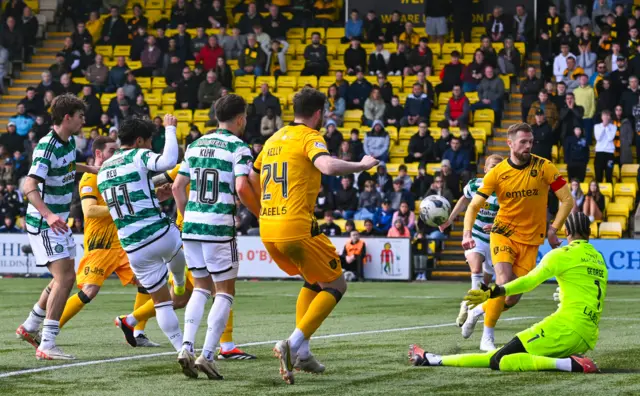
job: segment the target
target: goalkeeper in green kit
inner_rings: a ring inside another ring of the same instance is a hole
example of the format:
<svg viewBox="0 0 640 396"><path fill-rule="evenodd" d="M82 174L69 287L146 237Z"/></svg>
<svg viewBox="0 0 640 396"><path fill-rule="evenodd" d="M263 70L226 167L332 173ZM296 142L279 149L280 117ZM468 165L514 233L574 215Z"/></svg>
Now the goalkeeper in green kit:
<svg viewBox="0 0 640 396"><path fill-rule="evenodd" d="M595 347L599 333L598 324L602 313L607 284L607 268L601 254L588 242L590 231L590 220L582 213L571 213L565 223L568 246L556 249L546 254L538 266L527 275L500 286L483 286L482 290L470 290L465 298L470 306L478 305L490 298L513 295L529 292L548 279L555 277L560 287L560 301L557 311L532 327L519 333L508 343L499 349L482 354L438 355L426 352L418 345L410 345L409 359L416 366L444 366L486 368L504 371L538 371L549 370L590 373L600 371L591 359L580 355Z"/></svg>

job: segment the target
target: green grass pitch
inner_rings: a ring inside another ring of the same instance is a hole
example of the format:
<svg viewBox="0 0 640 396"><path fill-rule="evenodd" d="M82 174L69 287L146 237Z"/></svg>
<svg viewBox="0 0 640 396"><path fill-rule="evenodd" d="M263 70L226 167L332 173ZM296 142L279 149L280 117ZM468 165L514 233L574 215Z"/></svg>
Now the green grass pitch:
<svg viewBox="0 0 640 396"><path fill-rule="evenodd" d="M237 344L256 343L242 348L259 356L255 361L219 361L219 367L225 377L225 381L190 380L182 375L169 345L153 319L149 322L147 335L164 346L154 349L130 348L112 321L116 315L131 312L136 288L121 288L118 281L108 281L100 295L63 329L57 341L65 351L76 355L81 366L54 368L67 362L37 362L32 346L15 340L14 331L25 318L47 281L40 279L1 279L0 284L0 394L22 395L49 394L80 395L150 395L169 394L272 395L300 394L361 395L425 394L444 395L559 395L640 394L640 313L638 287L629 285L610 285L601 325L600 340L595 351L589 352L605 373L598 375L555 373L500 373L486 369L416 368L409 366L406 356L408 344L416 342L436 353L478 352L479 331L469 340L462 339L458 328L453 325L460 299L468 287L467 283L430 282L419 284L393 283L355 283L333 313L316 334L322 338L311 341L312 351L328 368L324 375L297 374L296 385L288 386L278 376L278 361L272 356L273 341L286 338L293 329L295 301L301 282L239 282L237 290L234 337ZM512 338L515 333L554 311L555 305L551 298L556 285L544 285L523 298L519 305L505 314L496 331L496 343L502 345ZM10 376L6 373L53 366L53 370ZM206 326L206 313L198 335L198 348L203 342ZM135 359L131 357L164 352L163 356ZM86 363L113 358L126 358L112 362ZM184 313L181 309L177 314L182 321Z"/></svg>

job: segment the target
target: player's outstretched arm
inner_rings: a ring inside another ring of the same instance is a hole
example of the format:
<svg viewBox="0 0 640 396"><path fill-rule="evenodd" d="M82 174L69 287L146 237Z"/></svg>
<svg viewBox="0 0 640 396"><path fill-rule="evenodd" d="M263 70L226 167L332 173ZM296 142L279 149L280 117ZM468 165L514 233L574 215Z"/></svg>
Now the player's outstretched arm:
<svg viewBox="0 0 640 396"><path fill-rule="evenodd" d="M178 160L179 150L176 133L177 129L177 118L170 114L166 114L164 118L165 132L165 142L162 153L161 155L157 156L155 160L149 160L147 168L153 171L163 172L175 167Z"/></svg>
<svg viewBox="0 0 640 396"><path fill-rule="evenodd" d="M557 236L557 230L562 227L570 213L574 205L574 200L571 194L568 184L565 184L554 192L559 201L558 211L552 224L549 228L547 237L550 245L554 248L560 246L560 242Z"/></svg>
<svg viewBox="0 0 640 396"><path fill-rule="evenodd" d="M110 212L108 206L99 205L95 198L87 197L83 197L81 202L82 210L84 214L87 218L95 218L110 217Z"/></svg>
<svg viewBox="0 0 640 396"><path fill-rule="evenodd" d="M455 219L464 209L470 201L469 199L464 196L462 196L458 201L452 211L447 221L439 226L439 231L443 232L452 225Z"/></svg>
<svg viewBox="0 0 640 396"><path fill-rule="evenodd" d="M472 228L478 213L485 203L486 199L480 194L476 194L471 201L467 208L464 219L464 226L462 246L465 250L471 249L475 247L475 243L472 237Z"/></svg>
<svg viewBox="0 0 640 396"><path fill-rule="evenodd" d="M239 198L242 204L246 206L251 213L258 218L260 217L260 202L258 196L253 189L252 184L247 176L241 176L235 178L235 188Z"/></svg>
<svg viewBox="0 0 640 396"><path fill-rule="evenodd" d="M172 191L174 198L176 202L176 207L179 212L184 216L186 206L188 199L186 191L186 187L190 182L190 178L182 174L178 174L175 179L172 186Z"/></svg>
<svg viewBox="0 0 640 396"><path fill-rule="evenodd" d="M96 166L92 166L78 163L77 165L76 163L76 170L81 173L88 173L97 174L100 168L101 167Z"/></svg>
<svg viewBox="0 0 640 396"><path fill-rule="evenodd" d="M370 156L364 156L360 162L349 162L337 159L327 155L318 156L313 163L316 168L323 174L331 176L338 176L347 175L368 170L377 165L380 161Z"/></svg>

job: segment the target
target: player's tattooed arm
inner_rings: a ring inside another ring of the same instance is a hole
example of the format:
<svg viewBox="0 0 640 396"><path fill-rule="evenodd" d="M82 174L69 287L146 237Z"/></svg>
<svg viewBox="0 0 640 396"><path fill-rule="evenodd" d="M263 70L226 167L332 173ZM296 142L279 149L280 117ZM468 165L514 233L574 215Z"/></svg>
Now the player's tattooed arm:
<svg viewBox="0 0 640 396"><path fill-rule="evenodd" d="M462 196L458 201L455 206L446 222L439 226L440 231L443 232L452 225L456 217L463 211L470 201L469 199L464 196Z"/></svg>
<svg viewBox="0 0 640 396"><path fill-rule="evenodd" d="M463 238L462 245L465 250L471 249L475 247L475 243L472 237L471 231L476 218L478 213L485 203L486 199L482 194L476 194L473 198L471 202L468 206L465 214L464 221Z"/></svg>

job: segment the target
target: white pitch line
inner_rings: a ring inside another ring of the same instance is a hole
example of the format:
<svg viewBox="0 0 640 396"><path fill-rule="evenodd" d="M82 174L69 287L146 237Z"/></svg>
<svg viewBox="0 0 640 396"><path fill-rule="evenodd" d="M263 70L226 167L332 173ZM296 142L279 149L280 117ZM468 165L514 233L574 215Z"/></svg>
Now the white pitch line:
<svg viewBox="0 0 640 396"><path fill-rule="evenodd" d="M4 378L17 376L58 370L68 368L88 366L125 361L136 360L157 357L174 355L178 352L165 352L141 355L137 355L106 359L63 364L58 365L20 370L3 373L0 373L0 378ZM454 323L439 324L387 329L363 331L313 336L313 340L364 335L411 331L455 326ZM240 347L249 346L256 346L274 344L280 340L270 340L268 341L263 341L246 343L237 345ZM505 318L500 321L514 321L530 319L535 319L536 317L527 316L523 317Z"/></svg>

